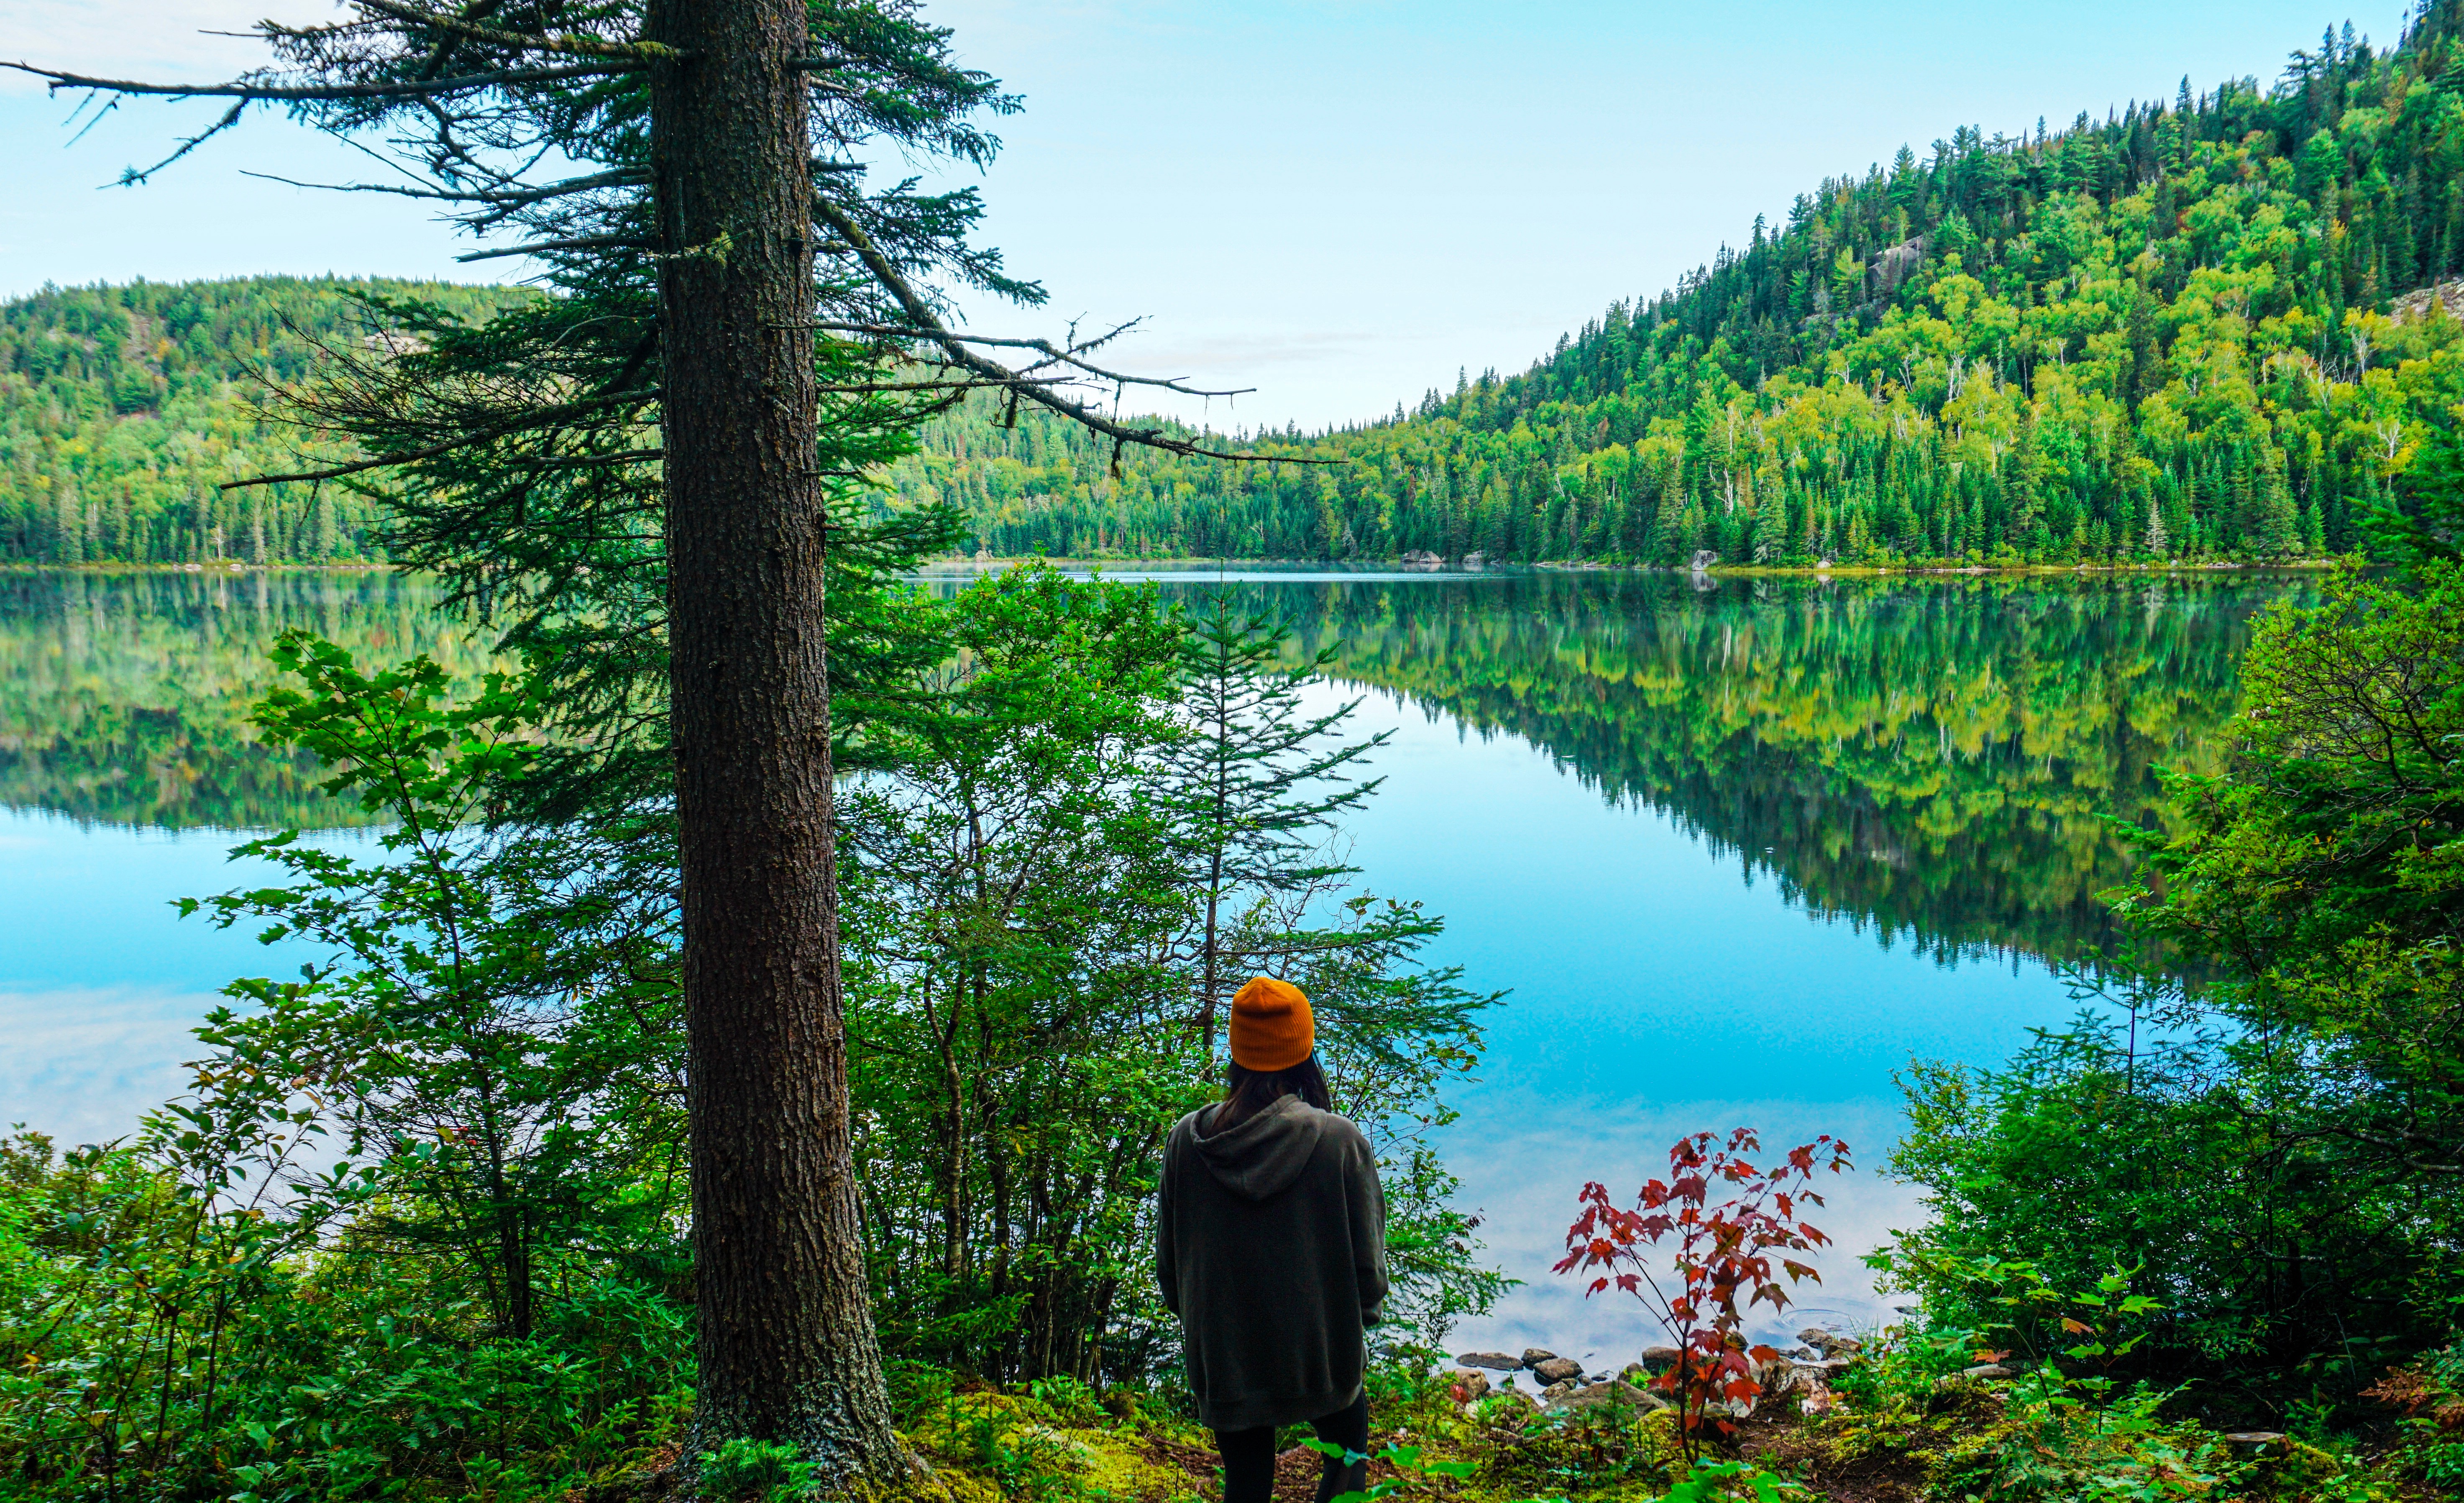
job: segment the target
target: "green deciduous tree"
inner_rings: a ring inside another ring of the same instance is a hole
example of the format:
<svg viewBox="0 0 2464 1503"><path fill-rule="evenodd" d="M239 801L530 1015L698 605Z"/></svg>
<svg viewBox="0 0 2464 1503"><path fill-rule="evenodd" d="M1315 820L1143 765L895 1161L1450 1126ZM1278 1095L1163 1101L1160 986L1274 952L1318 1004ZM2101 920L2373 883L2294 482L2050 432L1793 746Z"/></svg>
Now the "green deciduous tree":
<svg viewBox="0 0 2464 1503"><path fill-rule="evenodd" d="M666 904L642 904L607 854L577 837L490 832L488 815L537 760L535 686L498 673L458 704L445 671L426 658L369 676L332 643L293 632L275 645L276 663L305 685L272 693L254 718L271 740L310 750L335 772L327 786L385 823L372 858L283 833L237 848L284 870L290 882L182 904L225 926L261 919L265 940L303 939L332 955L297 981L241 980L199 1034L213 1053L201 1068L198 1110L225 1119L314 1101L305 1128L330 1139L289 1184L287 1213L314 1225L347 1226L355 1242L432 1250L467 1272L495 1328L527 1340L540 1321L540 1284L559 1251L581 1246L657 1260L672 1256L671 1221L685 1205L676 1167L683 1127L671 913Z"/></svg>
<svg viewBox="0 0 2464 1503"><path fill-rule="evenodd" d="M2252 1404L2281 1404L2296 1384L2324 1379L2329 1394L2352 1398L2386 1361L2439 1339L2454 1316L2452 1265L2464 1230L2464 1075L2458 1065L2464 986L2464 576L2438 560L2397 578L2341 572L2318 606L2277 609L2263 619L2244 669L2245 698L2218 771L2171 776L2172 832L2138 834L2143 866L2115 895L2130 924L2189 962L2188 977L2122 973L2121 1013L2087 1018L1992 1073L1922 1068L1907 1081L1915 1128L1894 1164L1925 1187L1940 1221L1908 1243L1915 1281L1957 1316L1958 1293L1923 1274L1931 1252L2022 1257L2074 1282L2101 1265L2146 1263L2169 1308L2144 1361L2178 1370L2191 1353L2244 1355Z"/></svg>
<svg viewBox="0 0 2464 1503"><path fill-rule="evenodd" d="M1494 1296L1426 1129L1448 1119L1440 1092L1478 1062L1480 996L1419 957L1441 926L1416 908L1355 893L1309 834L1366 790L1314 797L1293 773L1347 766L1336 716L1297 716L1280 631L1207 607L1193 621L1163 608L1154 589L1084 582L1033 567L969 586L949 602L956 654L928 710L881 729L882 771L850 783L845 890L869 1244L891 1338L902 1351L1007 1378L1152 1371L1177 1342L1147 1275L1157 1151L1174 1118L1220 1093L1220 1061L1191 1022L1210 961L1269 969L1309 991L1338 1106L1368 1127L1387 1176L1399 1276L1395 1310L1427 1331ZM1215 807L1238 810L1241 826L1208 818Z"/></svg>

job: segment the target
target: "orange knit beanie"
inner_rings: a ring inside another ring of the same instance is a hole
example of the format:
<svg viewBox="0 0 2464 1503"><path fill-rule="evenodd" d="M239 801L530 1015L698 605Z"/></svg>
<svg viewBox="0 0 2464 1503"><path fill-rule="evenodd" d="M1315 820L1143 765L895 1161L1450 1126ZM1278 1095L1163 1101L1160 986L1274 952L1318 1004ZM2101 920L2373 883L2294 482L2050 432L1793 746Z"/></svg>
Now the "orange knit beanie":
<svg viewBox="0 0 2464 1503"><path fill-rule="evenodd" d="M1234 998L1229 1030L1230 1050L1234 1062L1249 1070L1267 1073L1290 1069L1310 1057L1314 1047L1313 1018L1308 998L1299 989L1274 978L1260 976L1249 981Z"/></svg>

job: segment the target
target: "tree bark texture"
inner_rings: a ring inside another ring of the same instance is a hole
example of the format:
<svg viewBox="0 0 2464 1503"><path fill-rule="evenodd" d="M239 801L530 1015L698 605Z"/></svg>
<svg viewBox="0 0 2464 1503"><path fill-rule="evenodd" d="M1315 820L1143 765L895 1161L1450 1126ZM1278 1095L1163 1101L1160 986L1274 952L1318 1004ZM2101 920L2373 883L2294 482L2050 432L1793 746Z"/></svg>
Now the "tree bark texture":
<svg viewBox="0 0 2464 1503"><path fill-rule="evenodd" d="M794 63L806 50L805 0L652 0L646 33L688 55L653 70L653 182L664 253L660 292L673 741L676 758L699 1378L693 1450L739 1437L797 1443L834 1484L891 1476L900 1462L868 1297L848 1120L847 1040L839 990L824 612L825 502L817 467L812 209L804 83Z"/></svg>

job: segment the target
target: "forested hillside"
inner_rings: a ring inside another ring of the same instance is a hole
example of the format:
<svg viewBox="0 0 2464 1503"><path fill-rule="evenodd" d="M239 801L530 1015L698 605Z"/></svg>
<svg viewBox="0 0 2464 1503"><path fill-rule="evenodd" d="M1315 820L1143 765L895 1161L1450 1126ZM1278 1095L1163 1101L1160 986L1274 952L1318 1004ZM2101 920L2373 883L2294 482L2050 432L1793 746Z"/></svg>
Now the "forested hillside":
<svg viewBox="0 0 2464 1503"><path fill-rule="evenodd" d="M1860 176L1830 180L1665 294L1613 305L1521 376L1484 373L1383 422L1322 436L1265 434L1260 451L1338 460L1329 467L1232 467L1144 453L1122 456L1083 431L1023 415L1006 428L989 400L942 421L898 476L904 492L961 502L992 553L1385 558L1415 551L1502 559L1685 560L1705 549L1732 563L2285 556L2353 546L2366 510L2401 490L2464 393L2458 325L2425 290L2464 268L2464 0L2432 0L2393 51L2332 33L2265 90L2248 79L2016 139L1967 129Z"/></svg>
<svg viewBox="0 0 2464 1503"><path fill-rule="evenodd" d="M0 562L333 561L369 558L374 552L370 503L344 487L279 485L225 492L221 483L325 450L310 436L264 413L265 379L287 383L308 373L319 344L366 338L382 326L358 296L369 294L415 294L479 316L519 291L334 279L262 277L231 281L55 289L0 306Z"/></svg>
<svg viewBox="0 0 2464 1503"><path fill-rule="evenodd" d="M1863 175L1830 180L1665 294L1616 303L1521 375L1484 372L1385 420L1331 433L1252 435L1257 453L1331 461L1318 466L1243 466L1112 447L1085 429L982 396L935 423L891 479L908 500L956 502L992 554L1382 558L1405 555L1676 563L1710 550L1727 563L2084 561L2308 556L2356 546L2369 514L2445 465L2464 372L2454 306L2464 301L2464 0L2432 0L2395 50L2332 32L2266 89L2247 79L2014 139L1968 128ZM351 296L390 284L262 279L48 292L0 308L0 561L321 561L377 555L370 503L339 486L217 490L226 478L319 451L299 430L267 421L256 373L297 379L320 342L363 339L382 322ZM510 291L429 287L420 293L480 317Z"/></svg>

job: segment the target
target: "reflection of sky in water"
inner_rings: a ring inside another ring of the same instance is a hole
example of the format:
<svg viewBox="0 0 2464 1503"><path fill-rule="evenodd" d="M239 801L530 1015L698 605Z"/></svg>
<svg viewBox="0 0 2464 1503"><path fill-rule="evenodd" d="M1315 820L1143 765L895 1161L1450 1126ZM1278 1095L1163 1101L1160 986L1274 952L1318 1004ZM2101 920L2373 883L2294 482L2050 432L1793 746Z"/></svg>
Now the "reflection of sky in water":
<svg viewBox="0 0 2464 1503"><path fill-rule="evenodd" d="M1793 1332L1812 1317L1864 1324L1881 1312L1857 1257L1917 1216L1909 1192L1879 1172L1900 1122L1891 1075L1914 1055L1992 1062L2070 1011L2061 986L2037 965L1978 964L1947 969L1837 924L1815 924L1655 814L1610 807L1543 753L1509 736L1486 740L1380 695L1364 705L1361 728L1397 730L1376 766L1387 785L1353 827L1353 854L1375 891L1421 901L1450 923L1432 958L1465 966L1469 984L1514 992L1490 1018L1485 1078L1456 1097L1463 1116L1441 1140L1494 1258L1524 1284L1489 1318L1457 1329L1454 1349L1545 1345L1615 1366L1655 1339L1637 1305L1614 1293L1585 1305L1575 1281L1551 1275L1580 1184L1597 1177L1623 1194L1664 1166L1666 1144L1683 1132L1752 1124L1775 1149L1829 1130L1856 1144L1864 1170L1833 1187L1828 1213L1811 1217L1840 1244L1818 1259L1830 1282L1799 1290L1801 1310L1758 1333ZM249 879L223 860L236 836L86 827L39 812L0 815L0 1126L21 1121L74 1143L117 1135L185 1083L178 1066L197 1051L187 1030L231 976L290 973L307 953L175 917L170 899L224 891Z"/></svg>
<svg viewBox="0 0 2464 1503"><path fill-rule="evenodd" d="M271 868L233 866L225 854L246 837L225 831L169 832L77 823L48 813L0 809L0 1129L19 1122L70 1143L108 1139L131 1131L141 1114L186 1087L180 1064L200 1053L188 1030L218 999L219 989L235 975L287 975L317 952L305 946L263 947L250 926L217 932L201 916L181 920L169 904L180 896L205 897L262 879ZM351 843L358 837L319 837L319 843Z"/></svg>
<svg viewBox="0 0 2464 1503"><path fill-rule="evenodd" d="M1657 814L1609 807L1542 752L1510 736L1485 740L1380 694L1362 706L1364 726L1397 730L1375 768L1386 786L1353 827L1353 856L1376 890L1421 901L1449 922L1432 958L1464 966L1469 985L1512 988L1510 1003L1490 1014L1485 1079L1456 1097L1463 1117L1441 1140L1494 1258L1524 1284L1491 1317L1458 1328L1453 1349L1546 1347L1619 1365L1653 1339L1633 1298L1611 1292L1585 1305L1575 1280L1551 1274L1582 1183L1596 1178L1622 1196L1665 1168L1666 1146L1686 1131L1753 1125L1776 1150L1829 1130L1855 1144L1862 1170L1830 1187L1828 1212L1808 1217L1839 1242L1818 1259L1826 1284L1800 1286L1786 1333L1824 1313L1854 1326L1884 1312L1858 1257L1918 1217L1911 1192L1880 1173L1902 1122L1891 1075L1915 1056L1994 1062L2073 1010L2061 984L2038 965L1979 964L1949 968L1788 908L1770 881L1753 886Z"/></svg>

